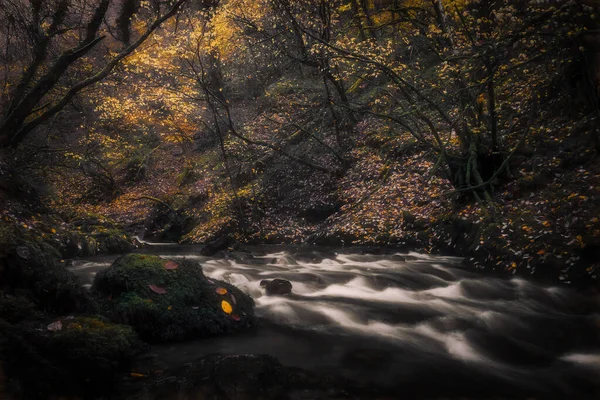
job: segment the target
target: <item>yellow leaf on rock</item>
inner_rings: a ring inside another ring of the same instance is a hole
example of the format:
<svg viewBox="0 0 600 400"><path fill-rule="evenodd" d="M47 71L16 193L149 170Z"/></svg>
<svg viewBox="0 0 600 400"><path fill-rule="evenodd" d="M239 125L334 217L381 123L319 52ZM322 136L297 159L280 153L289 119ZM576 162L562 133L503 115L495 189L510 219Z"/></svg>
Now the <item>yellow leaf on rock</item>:
<svg viewBox="0 0 600 400"><path fill-rule="evenodd" d="M227 314L231 314L232 310L232 308L231 304L224 300L223 300L221 304L221 307L223 311Z"/></svg>

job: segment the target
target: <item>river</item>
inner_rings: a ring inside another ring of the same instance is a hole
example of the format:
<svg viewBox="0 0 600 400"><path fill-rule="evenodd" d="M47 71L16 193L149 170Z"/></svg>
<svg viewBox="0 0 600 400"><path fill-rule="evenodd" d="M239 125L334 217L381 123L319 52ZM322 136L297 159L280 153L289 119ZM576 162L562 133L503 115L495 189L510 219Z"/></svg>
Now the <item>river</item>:
<svg viewBox="0 0 600 400"><path fill-rule="evenodd" d="M332 373L418 397L568 398L600 398L600 302L598 297L586 296L568 287L546 287L531 281L486 276L460 267L460 258L388 252L381 254L365 254L359 250L268 246L247 248L233 257L201 257L197 246L155 246L146 251L171 259L189 258L200 262L207 276L232 283L255 298L256 312L262 322L256 332L225 337L155 346L139 361L153 369L167 369L188 362L201 355L213 353L231 354L264 353L276 357L285 366L298 367L319 373ZM116 257L97 257L75 261L71 269L89 286L98 271L108 267ZM266 296L259 283L262 279L286 278L293 283L293 294L288 296Z"/></svg>

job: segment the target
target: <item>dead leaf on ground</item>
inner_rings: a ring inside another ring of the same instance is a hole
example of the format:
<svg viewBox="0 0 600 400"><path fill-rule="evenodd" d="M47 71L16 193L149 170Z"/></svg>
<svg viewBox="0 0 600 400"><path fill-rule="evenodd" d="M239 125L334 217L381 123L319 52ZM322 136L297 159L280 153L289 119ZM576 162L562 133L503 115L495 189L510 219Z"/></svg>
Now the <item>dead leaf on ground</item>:
<svg viewBox="0 0 600 400"><path fill-rule="evenodd" d="M215 290L217 294L222 295L223 295L227 294L228 290L222 287L220 287Z"/></svg>
<svg viewBox="0 0 600 400"><path fill-rule="evenodd" d="M164 268L168 270L175 270L178 268L178 264L176 262L172 261L168 261L164 264Z"/></svg>
<svg viewBox="0 0 600 400"><path fill-rule="evenodd" d="M163 295L167 293L167 291L165 288L154 285L148 285L151 291L157 294Z"/></svg>
<svg viewBox="0 0 600 400"><path fill-rule="evenodd" d="M57 321L48 325L47 328L49 331L58 332L56 331L61 331L63 327L62 321L58 320L60 321Z"/></svg>

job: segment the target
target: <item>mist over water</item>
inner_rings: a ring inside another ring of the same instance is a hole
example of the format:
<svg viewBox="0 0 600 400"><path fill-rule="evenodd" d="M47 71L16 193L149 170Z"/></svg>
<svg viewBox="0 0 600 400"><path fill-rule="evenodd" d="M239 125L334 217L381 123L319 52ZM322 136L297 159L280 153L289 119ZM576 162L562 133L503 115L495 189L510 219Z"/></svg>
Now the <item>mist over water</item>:
<svg viewBox="0 0 600 400"><path fill-rule="evenodd" d="M200 261L207 276L234 284L255 298L257 315L262 319L261 327L253 333L159 346L155 346L144 361L163 368L190 361L199 355L213 353L266 353L277 357L284 365L337 374L423 396L500 396L512 398L535 396L542 398L598 398L600 383L600 308L598 298L584 296L569 288L545 287L531 281L490 277L459 268L460 259L416 254L363 254L359 252L316 249L256 247L228 258L209 258L198 255L196 247L155 248L153 252L171 259L186 257ZM89 285L98 271L109 266L114 257L79 260L72 268ZM262 279L284 278L292 282L293 294L286 296L266 296L260 285Z"/></svg>

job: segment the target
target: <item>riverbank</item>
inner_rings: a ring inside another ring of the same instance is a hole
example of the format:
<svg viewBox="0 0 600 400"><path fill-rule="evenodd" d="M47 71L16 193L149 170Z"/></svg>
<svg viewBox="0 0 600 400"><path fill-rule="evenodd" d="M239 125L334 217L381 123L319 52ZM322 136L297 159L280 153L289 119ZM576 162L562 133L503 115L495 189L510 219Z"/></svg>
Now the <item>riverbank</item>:
<svg viewBox="0 0 600 400"><path fill-rule="evenodd" d="M176 145L165 144L151 153L144 179L124 182L118 195L106 201L92 203L80 200L81 194L72 189L81 178L76 174L65 174L53 182L60 194L49 199L53 209L64 215L102 215L122 226L132 235L141 235L152 241L171 241L196 244L209 242L227 235L231 243L272 244L319 244L341 246L384 246L465 257L465 266L481 271L537 279L549 283L584 285L597 285L600 275L596 272L600 266L600 169L598 149L591 145L594 132L585 121L575 125L566 116L549 116L543 134L535 134L510 155L507 174L495 179L490 203L477 202L471 194L458 192L436 167L438 159L405 134L389 134L387 125L368 116L357 125L357 141L353 150L348 153L348 167L328 174L296 164L277 154L264 154L258 159L238 160L231 175L216 167L220 162L219 149L210 146L183 154ZM327 156L316 151L312 156L325 161ZM289 151L297 149L290 143Z"/></svg>

